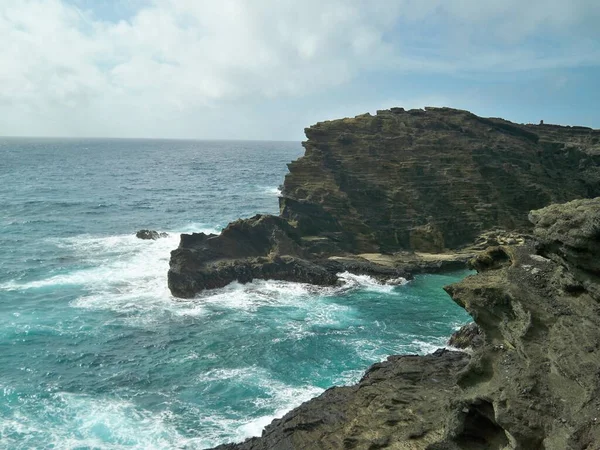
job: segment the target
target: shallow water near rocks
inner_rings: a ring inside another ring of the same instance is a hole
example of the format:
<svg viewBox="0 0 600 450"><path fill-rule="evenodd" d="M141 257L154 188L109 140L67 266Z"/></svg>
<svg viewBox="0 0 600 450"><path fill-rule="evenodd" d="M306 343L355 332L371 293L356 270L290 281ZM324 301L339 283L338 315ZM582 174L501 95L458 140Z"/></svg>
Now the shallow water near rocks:
<svg viewBox="0 0 600 450"><path fill-rule="evenodd" d="M303 153L298 142L225 142L116 140L1 139L0 144L0 410L0 448L137 449L204 448L258 434L269 421L332 386L356 382L369 365L395 353L426 353L444 344L448 336L469 318L440 288L461 278L467 273L419 276L405 285L384 286L369 278L344 274L344 284L337 288L322 288L287 282L259 281L245 285L234 284L187 302L172 298L166 286L169 252L178 245L178 233L196 231L217 232L231 220L260 213L277 213L277 190L286 172L286 164ZM150 242L135 238L135 231L144 227L170 233L169 237Z"/></svg>

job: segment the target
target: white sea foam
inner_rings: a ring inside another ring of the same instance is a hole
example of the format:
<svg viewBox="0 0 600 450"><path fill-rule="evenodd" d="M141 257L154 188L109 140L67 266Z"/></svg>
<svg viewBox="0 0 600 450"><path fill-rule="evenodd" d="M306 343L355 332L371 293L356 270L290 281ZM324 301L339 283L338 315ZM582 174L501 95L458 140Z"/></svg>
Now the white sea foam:
<svg viewBox="0 0 600 450"><path fill-rule="evenodd" d="M237 441L261 434L263 428L276 418L281 417L294 408L323 392L321 388L309 385L297 387L293 387L273 378L267 370L253 366L248 367L229 369L214 369L198 377L198 382L208 382L231 379L235 379L236 383L254 385L264 392L267 396L255 399L253 403L257 409L265 409L274 411L273 415L267 415L245 421L241 420L233 430L237 430L233 440Z"/></svg>
<svg viewBox="0 0 600 450"><path fill-rule="evenodd" d="M234 282L221 289L206 292L197 297L205 305L217 306L221 308L237 309L241 310L254 311L260 307L265 306L273 306L277 305L281 306L297 304L302 299L306 299L311 295L312 287L308 285L300 283L295 283L271 280L256 280L252 282L245 284Z"/></svg>
<svg viewBox="0 0 600 450"><path fill-rule="evenodd" d="M68 238L50 240L58 247L70 253L83 265L89 267L25 283L13 280L0 286L4 290L26 290L43 288L52 289L60 289L66 286L81 287L85 294L73 301L71 305L78 308L95 309L109 309L124 313L136 312L138 317L129 319L136 321L152 320L156 312L197 315L202 313L194 302L175 301L168 290L166 276L169 265L170 252L179 245L179 233L170 232L168 237L155 240L140 240L133 235L99 236L82 235ZM218 234L218 230L202 228L196 224L194 231Z"/></svg>
<svg viewBox="0 0 600 450"><path fill-rule="evenodd" d="M234 282L223 288L212 291L207 291L199 295L196 300L206 307L241 310L253 312L264 306L287 307L296 307L311 315L312 321L320 323L331 323L336 321L335 316L349 312L352 308L348 306L332 303L325 303L321 301L325 297L339 293L339 289L327 287L321 287L300 283L272 280L254 280L253 282L245 284Z"/></svg>
<svg viewBox="0 0 600 450"><path fill-rule="evenodd" d="M340 287L318 287L307 284L268 280L258 280L244 285L235 282L223 288L201 294L196 299L185 301L172 298L166 282L170 253L179 244L179 233L170 233L169 237L153 240L140 240L133 235L99 236L84 235L68 238L51 240L55 245L71 253L76 260L90 267L38 280L22 283L15 281L2 285L0 289L23 290L43 288L58 289L68 286L81 287L84 293L70 303L73 307L94 310L111 310L120 313L119 319L135 326L149 326L165 319L165 314L177 316L203 316L215 310L232 309L251 313L264 306L300 308L303 312L301 321L290 321L286 326L285 339L301 339L311 334L310 326L342 327L354 321L352 308L334 303L318 301L324 297L339 294L347 289L362 288L390 292L394 287L382 284L370 277L341 274L344 285ZM201 228L200 224L194 224L183 231L218 232L218 230Z"/></svg>
<svg viewBox="0 0 600 450"><path fill-rule="evenodd" d="M396 286L406 285L407 281L405 278L399 277L385 282L381 282L371 276L365 275L356 275L347 271L342 273L337 274L339 279L344 283L346 288L356 289L360 288L361 289L389 294L394 292Z"/></svg>
<svg viewBox="0 0 600 450"><path fill-rule="evenodd" d="M210 382L234 379L238 382L246 381L251 378L256 378L259 374L260 369L255 366L251 367L246 367L229 369L221 368L212 369L197 376L196 381L200 383L208 383Z"/></svg>
<svg viewBox="0 0 600 450"><path fill-rule="evenodd" d="M410 343L418 348L418 353L424 355L429 354L434 352L440 348L446 348L446 344L447 338L438 338L436 339L432 339L432 341L426 341L419 339L415 339Z"/></svg>
<svg viewBox="0 0 600 450"><path fill-rule="evenodd" d="M280 188L278 187L266 187L264 190L265 193L269 195L274 195L280 197L282 196L282 192Z"/></svg>
<svg viewBox="0 0 600 450"><path fill-rule="evenodd" d="M365 339L353 342L353 349L359 358L368 361L383 361L389 355L389 351L385 350L386 346L386 342L381 339Z"/></svg>
<svg viewBox="0 0 600 450"><path fill-rule="evenodd" d="M65 449L98 448L113 450L135 449L162 450L175 448L200 449L214 446L222 442L238 442L250 437L260 435L263 428L275 418L280 417L293 408L321 393L323 389L312 386L294 388L271 378L266 371L254 368L215 371L212 376L221 376L256 385L267 392L268 398L256 400L256 407L272 410L274 414L251 418L220 414L216 411L196 408L192 405L185 406L200 423L200 436L194 437L183 435L177 426L176 417L167 409L159 412L146 410L129 401L116 398L96 397L79 394L60 392L43 399L33 398L18 402L19 407L12 410L11 416L0 419L0 435L4 437L0 448L19 450L38 447L41 442L48 447ZM36 413L31 412L29 406L35 407ZM210 374L205 380L212 381Z"/></svg>
<svg viewBox="0 0 600 450"><path fill-rule="evenodd" d="M174 301L167 287L166 278L170 253L179 244L179 233L170 233L169 237L153 240L140 240L132 234L100 237L87 235L52 240L55 245L72 253L79 262L90 267L42 279L23 283L13 280L0 286L3 290L23 290L43 288L60 288L66 286L81 286L86 293L72 302L73 307L92 309L109 309L124 313L136 312L142 314L134 320L152 319L153 313L167 311L176 315L200 316L206 313L208 307L231 308L253 311L263 306L284 306L310 304L309 298L338 294L347 289L362 289L391 294L395 287L365 275L356 275L346 272L338 275L343 283L342 288L323 288L300 283L257 280L244 286L234 282L226 287L200 296L201 301ZM332 324L338 323L342 307L330 304L326 308L316 309L310 312L315 323ZM218 230L203 228L201 224L193 224L181 231L199 231L218 234ZM400 279L395 284L406 282Z"/></svg>
<svg viewBox="0 0 600 450"><path fill-rule="evenodd" d="M113 450L133 449L138 450L163 450L175 448L202 449L224 442L238 442L253 436L259 436L265 426L303 402L320 394L324 390L313 386L293 388L282 383L267 378L256 381L262 388L266 388L269 397L256 407L273 410L273 414L254 418L236 417L229 414L223 415L211 410L189 408L200 425L201 433L196 437L184 436L176 425L176 417L168 410L157 412L145 410L126 400L96 397L63 392L55 394L44 400L35 399L37 414L23 413L23 405L14 409L12 417L0 419L0 433L4 438L1 448L18 450L38 447L41 441L48 447L65 449L98 448Z"/></svg>
<svg viewBox="0 0 600 450"><path fill-rule="evenodd" d="M19 408L15 408L11 417L0 420L0 432L7 447L2 448L20 449L37 448L42 441L47 448L75 449L81 448L124 449L138 449L203 448L203 444L199 439L182 436L171 421L169 412L155 413L138 408L130 402L125 400L93 397L85 395L61 392L52 395L46 399L31 399L38 411L38 414L24 414L22 409L28 406L19 401Z"/></svg>
<svg viewBox="0 0 600 450"><path fill-rule="evenodd" d="M315 334L319 328L323 327L328 330L347 329L352 326L362 325L363 321L353 307L328 300L328 296L340 292L340 289L316 287L308 284L269 280L256 280L247 284L233 283L221 289L205 292L194 300L195 309L188 308L180 312L184 314L210 314L220 311L229 311L238 314L255 314L263 307L278 308L278 320L273 323L280 331L272 341L276 343L287 340L301 340Z"/></svg>
<svg viewBox="0 0 600 450"><path fill-rule="evenodd" d="M307 401L321 394L324 390L314 386L305 386L297 388L291 387L280 382L274 382L272 379L266 387L270 398L263 402L259 399L256 400L257 407L276 407L275 413L270 416L265 416L249 421L244 430L245 435L243 438L260 435L263 427L272 421L273 419L281 417L294 408Z"/></svg>

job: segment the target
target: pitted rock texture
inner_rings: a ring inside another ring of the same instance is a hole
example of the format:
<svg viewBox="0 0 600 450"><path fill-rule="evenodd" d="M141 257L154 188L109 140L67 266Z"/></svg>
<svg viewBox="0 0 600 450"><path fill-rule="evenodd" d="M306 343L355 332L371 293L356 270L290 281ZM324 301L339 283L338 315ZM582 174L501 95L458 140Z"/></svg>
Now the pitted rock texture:
<svg viewBox="0 0 600 450"><path fill-rule="evenodd" d="M600 240L596 225L600 219L600 198L551 206L531 213L536 238L519 245L493 247L470 262L480 273L445 288L455 302L468 311L483 334L483 341L473 347L470 357L464 353L439 350L430 356L390 356L387 362L374 365L357 385L329 390L271 423L259 438L252 438L242 443L219 446L218 450L359 449L411 449L436 450L479 449L506 450L594 450L600 448L600 281L595 260L588 257L590 250L595 254Z"/></svg>
<svg viewBox="0 0 600 450"><path fill-rule="evenodd" d="M600 275L600 204L597 198L571 202L567 205L553 205L538 211L532 211L528 218L536 225L535 236L539 244L539 249L542 254L548 254L585 271Z"/></svg>
<svg viewBox="0 0 600 450"><path fill-rule="evenodd" d="M306 129L305 155L290 165L280 200L281 216L295 222L302 236L325 237L342 252L389 252L411 248L419 251L434 252L467 244L483 231L496 227L511 230L529 231L527 212L553 203L600 195L600 131L581 127L520 125L499 119L482 118L468 112L446 108L404 111L401 107L356 117L319 123Z"/></svg>

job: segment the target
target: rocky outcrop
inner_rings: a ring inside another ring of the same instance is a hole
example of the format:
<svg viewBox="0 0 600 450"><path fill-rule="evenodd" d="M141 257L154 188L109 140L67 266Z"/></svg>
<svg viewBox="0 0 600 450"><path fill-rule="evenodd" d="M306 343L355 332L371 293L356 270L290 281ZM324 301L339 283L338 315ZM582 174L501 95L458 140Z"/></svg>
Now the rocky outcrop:
<svg viewBox="0 0 600 450"><path fill-rule="evenodd" d="M338 274L346 272L368 275L385 282L392 283L412 278L413 274L439 272L464 269L468 261L476 254L477 250L469 248L459 252L432 254L404 252L393 255L365 254L322 257L312 254L304 247L296 229L280 218L272 216L256 216L250 219L236 221L228 226L220 235L207 235L201 232L182 236L179 248L171 252L168 285L173 295L182 298L191 298L202 290L222 287L234 281L246 283L256 279L270 279L301 282L319 285L333 285L338 283Z"/></svg>
<svg viewBox="0 0 600 450"><path fill-rule="evenodd" d="M202 290L223 287L234 281L244 283L249 282L256 278L303 282L320 285L330 285L336 283L337 278L334 274L317 264L304 259L304 251L300 245L300 237L296 229L282 218L258 214L250 219L236 221L228 225L220 235L197 233L182 236L180 247L172 252L168 280L168 285L173 295L183 298L190 298Z"/></svg>
<svg viewBox="0 0 600 450"><path fill-rule="evenodd" d="M296 449L503 449L600 449L600 307L598 259L600 208L600 198L551 206L531 213L534 238L518 245L492 247L470 261L479 273L446 288L453 300L468 311L483 333L484 339L470 354L440 350L429 356L395 356L371 367L356 386L329 389L319 397L307 402L266 427L261 437L219 447L223 450Z"/></svg>
<svg viewBox="0 0 600 450"><path fill-rule="evenodd" d="M596 295L600 296L595 277L600 275L600 217L597 199L591 199L571 203L567 205L553 205L542 210L532 212L528 218L536 225L535 236L538 243L538 253L570 268L571 272L576 272L578 281L573 280L565 287L571 291L590 290L594 291Z"/></svg>
<svg viewBox="0 0 600 450"><path fill-rule="evenodd" d="M480 327L476 323L472 322L463 326L453 334L448 341L447 345L459 349L471 349L479 347L483 345L484 337Z"/></svg>
<svg viewBox="0 0 600 450"><path fill-rule="evenodd" d="M342 265L368 269L367 273L382 277L403 276L415 271L456 267L449 263L449 251L475 243L456 258L462 261L491 245L514 244L531 231L526 212L552 203L600 195L600 131L579 127L564 127L549 125L519 125L499 119L482 118L468 112L446 108L404 111L401 107L353 118L318 123L306 129L305 156L291 163L282 189L279 217L260 216L232 223L218 236L199 234L183 235L179 248L172 253L168 286L176 297L191 297L204 289L223 286L232 281L248 282L255 278L270 278L325 284L337 282L333 268ZM420 257L424 253L437 256Z"/></svg>
<svg viewBox="0 0 600 450"><path fill-rule="evenodd" d="M473 262L480 274L447 288L454 300L468 311L486 334L485 346L473 354L472 361L459 380L463 400L475 399L488 401L488 416L505 435L510 448L537 449L561 449L600 448L600 428L597 424L600 408L598 377L600 373L600 316L598 288L600 281L595 259L589 257L588 252L594 252L600 242L595 227L600 219L600 199L576 201L532 212L530 216L535 224L534 243L522 246L494 248ZM497 264L489 264L488 259L495 259Z"/></svg>
<svg viewBox="0 0 600 450"><path fill-rule="evenodd" d="M153 230L152 230L143 229L136 232L136 237L140 239L147 240L156 240L160 238L167 237L168 237L168 233L164 232L160 232Z"/></svg>
<svg viewBox="0 0 600 450"><path fill-rule="evenodd" d="M289 165L280 200L282 217L294 221L302 236L325 237L342 252L391 252L411 248L418 251L437 252L444 248L454 248L470 243L482 232L497 227L508 230L530 231L526 212L553 203L600 195L600 131L579 127L520 125L499 119L484 119L468 112L445 108L406 111L400 107L346 119L322 122L306 129L305 155Z"/></svg>

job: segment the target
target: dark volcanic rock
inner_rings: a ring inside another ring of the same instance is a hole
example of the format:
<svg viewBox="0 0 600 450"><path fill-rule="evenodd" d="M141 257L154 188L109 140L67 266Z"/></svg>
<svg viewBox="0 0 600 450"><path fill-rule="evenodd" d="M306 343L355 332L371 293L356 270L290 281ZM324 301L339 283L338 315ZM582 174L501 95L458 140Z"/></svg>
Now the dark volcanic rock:
<svg viewBox="0 0 600 450"><path fill-rule="evenodd" d="M528 231L527 211L558 202L600 195L600 131L573 127L517 125L500 119L484 119L468 112L446 108L426 108L426 110L405 110L378 111L376 117L368 114L346 119L322 122L306 129L305 155L290 165L280 200L281 216L294 221L303 236L334 236L339 251L362 252L391 252L408 248L428 252L438 252L445 247L454 248L469 243L483 231L496 227L512 230Z"/></svg>
<svg viewBox="0 0 600 450"><path fill-rule="evenodd" d="M476 348L482 346L484 339L483 334L479 326L475 323L470 323L462 327L454 333L452 335L448 341L448 345L459 349Z"/></svg>
<svg viewBox="0 0 600 450"><path fill-rule="evenodd" d="M461 352L438 351L431 356L390 356L386 362L372 366L356 386L330 389L319 397L303 404L266 427L261 437L216 448L221 450L312 449L375 449L379 448L443 450L472 449L521 450L554 449L600 449L600 278L595 261L588 253L596 254L600 239L596 226L600 217L600 198L552 206L531 213L538 241L529 241L523 245L494 247L479 256L473 264L480 272L446 288L453 299L470 313L485 337L473 350L471 357Z"/></svg>
<svg viewBox="0 0 600 450"><path fill-rule="evenodd" d="M168 233L155 231L156 230L150 230L144 229L136 232L136 237L140 239L149 240L154 240L165 237L168 237Z"/></svg>
<svg viewBox="0 0 600 450"><path fill-rule="evenodd" d="M202 290L223 287L234 281L245 283L257 278L304 282L320 285L336 284L337 277L322 267L303 258L304 252L299 243L300 237L296 230L285 220L274 216L258 215L250 219L239 220L228 225L220 235L207 235L203 233L183 234L179 248L171 253L170 268L168 276L168 285L174 296L185 298L190 298Z"/></svg>
<svg viewBox="0 0 600 450"><path fill-rule="evenodd" d="M191 255L185 251L172 256L172 259L181 264L184 270L175 271L171 270L168 277L168 285L173 295L182 298L192 298L196 294L206 289L211 289L223 287L234 281L242 283L248 283L255 279L268 279L308 283L316 285L335 285L338 279L336 275L329 272L322 267L309 261L288 256L263 257L215 261L202 266L193 271L188 270L190 266L187 262Z"/></svg>

